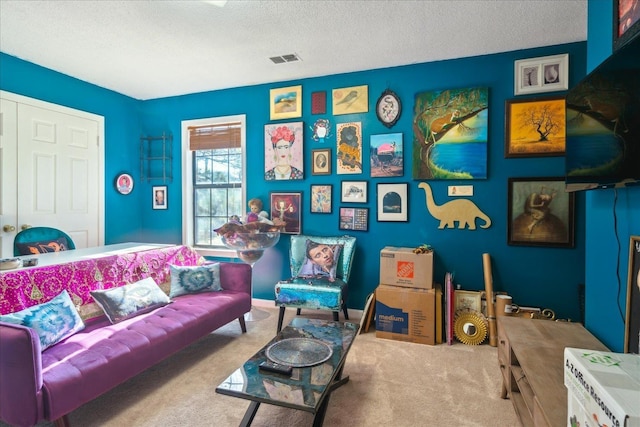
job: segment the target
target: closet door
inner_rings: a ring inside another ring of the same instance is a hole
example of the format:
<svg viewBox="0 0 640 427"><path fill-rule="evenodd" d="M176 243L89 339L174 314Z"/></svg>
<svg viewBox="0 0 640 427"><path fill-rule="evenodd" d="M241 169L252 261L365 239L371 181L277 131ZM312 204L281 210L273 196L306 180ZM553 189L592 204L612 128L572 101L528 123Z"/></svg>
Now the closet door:
<svg viewBox="0 0 640 427"><path fill-rule="evenodd" d="M17 103L6 99L0 99L0 258L13 257L13 241L16 233L17 215Z"/></svg>
<svg viewBox="0 0 640 427"><path fill-rule="evenodd" d="M103 204L104 197L103 148L100 144L104 120L98 116L46 103L17 102L15 128L16 155L13 162L8 158L2 158L3 176L6 164L8 169L17 167L15 186L16 201L5 206L7 212L15 209L15 233L0 231L3 236L3 257L13 256L12 244L16 233L29 226L48 226L62 229L73 239L77 248L93 247L103 244ZM3 180L3 192L11 185ZM3 223L8 223L3 216Z"/></svg>

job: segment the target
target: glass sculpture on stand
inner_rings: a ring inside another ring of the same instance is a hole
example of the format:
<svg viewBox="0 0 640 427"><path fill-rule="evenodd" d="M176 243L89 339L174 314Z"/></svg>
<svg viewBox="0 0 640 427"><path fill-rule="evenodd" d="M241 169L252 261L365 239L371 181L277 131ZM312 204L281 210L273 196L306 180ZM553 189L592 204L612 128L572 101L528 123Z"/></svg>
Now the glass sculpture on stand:
<svg viewBox="0 0 640 427"><path fill-rule="evenodd" d="M239 232L231 231L220 236L223 244L228 248L236 251L238 256L242 261L251 266L252 270L254 265L262 258L265 250L273 246L279 241L280 235L280 231L258 232ZM268 317L269 313L252 306L251 312L245 314L245 320L250 321L262 320ZM252 298L253 296L253 282L252 284ZM252 283L253 281L253 273L252 275Z"/></svg>

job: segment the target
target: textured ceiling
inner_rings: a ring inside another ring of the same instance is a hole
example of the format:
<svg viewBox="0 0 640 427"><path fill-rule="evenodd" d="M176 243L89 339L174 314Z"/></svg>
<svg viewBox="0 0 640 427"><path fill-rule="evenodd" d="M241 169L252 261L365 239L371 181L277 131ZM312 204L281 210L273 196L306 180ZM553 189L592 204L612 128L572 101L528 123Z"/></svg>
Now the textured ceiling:
<svg viewBox="0 0 640 427"><path fill-rule="evenodd" d="M412 1L408 0L328 1L297 0L281 1L250 1L230 0L222 7L203 1L70 1L0 0L0 51L138 99L149 99L235 87L479 55L586 40L587 0L484 0ZM276 65L268 58L292 53L299 55L300 61Z"/></svg>

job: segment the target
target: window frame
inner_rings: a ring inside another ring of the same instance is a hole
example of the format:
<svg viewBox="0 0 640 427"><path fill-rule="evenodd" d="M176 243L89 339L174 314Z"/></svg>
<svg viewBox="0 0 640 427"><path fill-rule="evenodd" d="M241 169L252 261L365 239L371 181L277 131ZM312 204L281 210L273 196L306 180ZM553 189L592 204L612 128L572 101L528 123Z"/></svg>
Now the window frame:
<svg viewBox="0 0 640 427"><path fill-rule="evenodd" d="M182 226L182 238L183 244L193 247L200 255L205 256L228 258L237 258L237 251L219 247L208 247L196 246L194 243L194 205L193 194L194 190L193 179L193 154L189 147L189 127L211 125L218 125L232 122L241 123L241 153L242 172L241 183L242 205L246 207L246 115L233 115L231 116L214 117L190 120L185 120L181 122L181 131L182 139L181 143L182 183L183 200L182 201L182 213L183 217Z"/></svg>

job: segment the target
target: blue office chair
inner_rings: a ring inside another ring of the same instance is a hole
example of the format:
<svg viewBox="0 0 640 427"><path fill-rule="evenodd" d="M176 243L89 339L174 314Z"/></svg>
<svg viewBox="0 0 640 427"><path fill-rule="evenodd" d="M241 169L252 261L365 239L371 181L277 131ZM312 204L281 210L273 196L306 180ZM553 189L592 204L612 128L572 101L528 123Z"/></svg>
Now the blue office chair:
<svg viewBox="0 0 640 427"><path fill-rule="evenodd" d="M347 306L348 283L356 246L356 238L351 236L321 236L291 235L290 259L291 278L276 283L275 290L275 302L279 309L279 315L277 331L280 332L286 307L296 308L298 316L302 308L309 309L318 309L332 311L334 320L339 321L339 312L343 311L345 319L349 320ZM307 258L307 240L327 245L341 245L341 250L338 260L335 273L335 279L331 281L320 277L315 278L305 277L300 275Z"/></svg>
<svg viewBox="0 0 640 427"><path fill-rule="evenodd" d="M75 249L75 244L68 234L58 229L47 227L31 227L21 231L15 236L14 243L14 256L39 254L44 253Z"/></svg>

